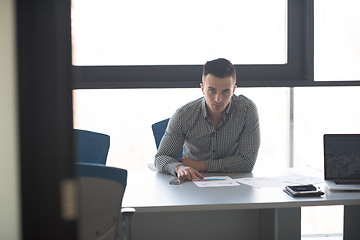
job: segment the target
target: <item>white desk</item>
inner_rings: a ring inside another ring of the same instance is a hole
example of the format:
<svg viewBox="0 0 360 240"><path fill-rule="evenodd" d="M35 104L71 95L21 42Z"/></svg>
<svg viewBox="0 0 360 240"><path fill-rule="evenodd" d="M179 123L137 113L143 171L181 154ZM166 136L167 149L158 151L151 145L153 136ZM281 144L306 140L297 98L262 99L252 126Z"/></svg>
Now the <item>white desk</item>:
<svg viewBox="0 0 360 240"><path fill-rule="evenodd" d="M233 187L223 187L201 188L190 182L186 182L180 185L169 185L168 181L174 178L173 176L152 172L144 173L129 173L127 187L123 201L123 207L133 207L137 210L133 220L133 240L144 239L188 239L184 236L204 237L208 233L205 239L217 239L221 235L225 239L237 239L241 237L245 239L300 239L301 229L301 206L345 205L344 240L360 239L360 231L358 226L358 216L360 216L360 192L331 192L324 186L325 196L320 197L293 198L283 192L283 187L269 188L254 188L243 184ZM253 174L227 174L221 173L220 175L227 175L233 178L248 177ZM212 176L217 174L207 174ZM237 230L233 231L234 226Z"/></svg>

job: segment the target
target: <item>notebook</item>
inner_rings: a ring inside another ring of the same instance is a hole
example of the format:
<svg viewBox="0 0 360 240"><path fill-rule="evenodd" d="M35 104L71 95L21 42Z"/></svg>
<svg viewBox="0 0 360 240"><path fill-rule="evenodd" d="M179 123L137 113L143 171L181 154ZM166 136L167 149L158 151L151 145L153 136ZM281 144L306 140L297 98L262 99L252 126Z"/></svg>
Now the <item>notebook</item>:
<svg viewBox="0 0 360 240"><path fill-rule="evenodd" d="M323 139L324 143L324 166L325 182L330 190L360 190L360 134L325 134Z"/></svg>

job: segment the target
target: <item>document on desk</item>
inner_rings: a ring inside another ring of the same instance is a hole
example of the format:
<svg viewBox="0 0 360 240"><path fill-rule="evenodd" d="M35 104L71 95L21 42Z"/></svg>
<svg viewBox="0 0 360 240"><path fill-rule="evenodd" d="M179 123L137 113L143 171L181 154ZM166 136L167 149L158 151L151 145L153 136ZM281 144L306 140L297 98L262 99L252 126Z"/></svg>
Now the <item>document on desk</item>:
<svg viewBox="0 0 360 240"><path fill-rule="evenodd" d="M256 178L242 178L236 179L237 182L248 185L252 187L258 188L273 187L281 187L285 186L284 182L273 178L267 177L258 177Z"/></svg>
<svg viewBox="0 0 360 240"><path fill-rule="evenodd" d="M203 179L198 179L198 180L194 182L198 187L217 187L232 186L236 186L240 185L240 184L231 178L227 176L216 176L212 177L206 177Z"/></svg>
<svg viewBox="0 0 360 240"><path fill-rule="evenodd" d="M284 187L291 184L294 185L298 185L313 184L322 183L323 181L322 179L310 176L301 175L297 174L291 174L287 175L272 177L261 177L243 178L235 179L237 182L258 188L273 187Z"/></svg>

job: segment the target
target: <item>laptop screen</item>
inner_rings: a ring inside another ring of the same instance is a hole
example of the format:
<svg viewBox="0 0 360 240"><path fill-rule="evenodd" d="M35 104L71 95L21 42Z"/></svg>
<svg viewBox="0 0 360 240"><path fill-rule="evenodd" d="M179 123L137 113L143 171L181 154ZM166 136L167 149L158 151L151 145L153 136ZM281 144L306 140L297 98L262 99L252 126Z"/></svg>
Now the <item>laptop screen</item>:
<svg viewBox="0 0 360 240"><path fill-rule="evenodd" d="M324 134L324 158L325 180L343 180L360 179L360 134Z"/></svg>

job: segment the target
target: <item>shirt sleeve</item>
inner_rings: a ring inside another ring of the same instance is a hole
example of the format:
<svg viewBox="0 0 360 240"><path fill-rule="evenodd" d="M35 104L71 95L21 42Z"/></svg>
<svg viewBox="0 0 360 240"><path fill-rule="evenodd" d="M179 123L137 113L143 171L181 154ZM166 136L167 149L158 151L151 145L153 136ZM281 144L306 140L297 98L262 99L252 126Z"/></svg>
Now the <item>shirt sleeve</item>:
<svg viewBox="0 0 360 240"><path fill-rule="evenodd" d="M206 167L208 172L248 172L252 171L255 164L259 149L260 145L260 132L258 112L255 104L253 103L247 106L245 124L239 137L237 149L235 155L213 160L206 160Z"/></svg>
<svg viewBox="0 0 360 240"><path fill-rule="evenodd" d="M183 145L185 140L185 136L182 132L180 112L176 111L174 115L170 119L167 128L163 137L159 145L158 151L155 156L155 166L157 169L157 171L166 173L176 175L175 170L176 167L183 164L174 158L179 154L179 153Z"/></svg>

